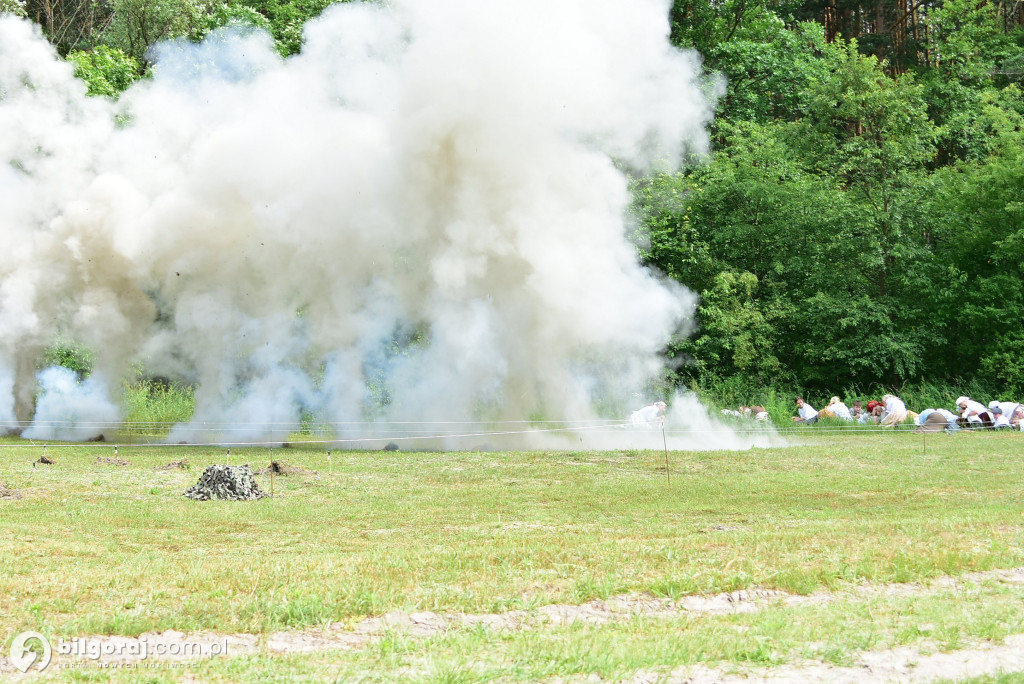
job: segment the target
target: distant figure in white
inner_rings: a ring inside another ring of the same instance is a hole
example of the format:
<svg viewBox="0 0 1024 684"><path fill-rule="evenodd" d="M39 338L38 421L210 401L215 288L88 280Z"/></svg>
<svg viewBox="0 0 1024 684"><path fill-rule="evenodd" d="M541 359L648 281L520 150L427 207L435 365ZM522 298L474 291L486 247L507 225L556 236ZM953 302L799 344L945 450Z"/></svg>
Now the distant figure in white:
<svg viewBox="0 0 1024 684"><path fill-rule="evenodd" d="M963 427L977 428L979 427L990 428L994 426L994 420L985 405L966 396L961 396L955 401L960 412L959 424Z"/></svg>
<svg viewBox="0 0 1024 684"><path fill-rule="evenodd" d="M793 422L801 422L809 424L817 423L818 417L818 411L817 411L801 397L799 396L795 398L795 402L798 409L798 415L793 417Z"/></svg>
<svg viewBox="0 0 1024 684"><path fill-rule="evenodd" d="M887 394L883 396L884 410L878 424L889 426L894 426L906 420L908 416L907 410L904 402L896 396Z"/></svg>
<svg viewBox="0 0 1024 684"><path fill-rule="evenodd" d="M630 417L630 426L636 428L657 429L663 427L664 423L664 415L668 405L663 401L657 401L633 412Z"/></svg>
<svg viewBox="0 0 1024 684"><path fill-rule="evenodd" d="M829 411L835 418L846 421L852 421L853 419L849 407L837 396L832 396L825 410Z"/></svg>
<svg viewBox="0 0 1024 684"><path fill-rule="evenodd" d="M757 420L764 422L769 420L769 414L763 406L757 405L753 406L742 406L739 412L745 416L752 417Z"/></svg>
<svg viewBox="0 0 1024 684"><path fill-rule="evenodd" d="M988 403L989 411L994 420L994 427L1007 427L1024 430L1024 405L1014 402L1008 402L993 400Z"/></svg>

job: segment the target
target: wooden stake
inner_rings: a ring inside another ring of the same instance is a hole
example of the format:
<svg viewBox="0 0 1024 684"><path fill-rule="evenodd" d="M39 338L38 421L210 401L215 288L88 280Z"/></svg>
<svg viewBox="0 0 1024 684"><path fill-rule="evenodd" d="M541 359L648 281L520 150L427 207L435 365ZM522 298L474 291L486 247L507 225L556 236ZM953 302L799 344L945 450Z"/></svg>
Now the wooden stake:
<svg viewBox="0 0 1024 684"><path fill-rule="evenodd" d="M668 485L671 482L669 456L667 446L667 438L665 429L664 418L662 421L662 427L664 450L667 481Z"/></svg>

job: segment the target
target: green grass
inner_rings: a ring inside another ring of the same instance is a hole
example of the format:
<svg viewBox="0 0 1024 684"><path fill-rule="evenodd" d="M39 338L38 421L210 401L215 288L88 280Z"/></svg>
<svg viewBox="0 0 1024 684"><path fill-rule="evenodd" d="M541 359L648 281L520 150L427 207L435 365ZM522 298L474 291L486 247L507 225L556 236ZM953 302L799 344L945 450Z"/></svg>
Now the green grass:
<svg viewBox="0 0 1024 684"><path fill-rule="evenodd" d="M319 471L319 478L274 478L275 498L252 502L194 502L181 497L207 464L224 461L223 451L206 447L119 447L127 467L95 464L96 456L112 456L112 446L48 447L57 465L30 467L42 449L11 441L0 444L0 482L23 493L22 500L0 500L0 636L31 629L54 635L137 634L153 630L256 632L306 628L398 610L496 612L638 592L672 597L756 587L800 594L841 589L857 582L917 582L945 574L1024 566L1024 441L1018 433L921 436L910 433L821 435L807 429L807 445L745 452L674 452L672 483L666 483L661 452L333 453L330 464L320 449L232 450L232 462L264 466L272 457ZM645 667L669 668L693 662L776 663L795 657L816 657L842 664L861 649L937 638L941 646L1023 632L1020 588L988 587L966 604L956 596L849 598L826 606L776 607L748 616L632 620L598 627L573 626L507 635L462 628L442 638L415 640L399 636L363 650L309 655L227 658L203 664L203 680L354 678L376 672L427 681L527 680L584 673L618 677ZM188 457L191 471L155 471L153 466ZM69 678L99 676L95 672L67 672ZM922 633L920 624L943 625Z"/></svg>
<svg viewBox="0 0 1024 684"><path fill-rule="evenodd" d="M188 422L195 412L195 396L193 388L181 385L157 383L149 380L140 380L133 383L126 383L123 388L122 401L125 414L125 431L128 435L165 437L174 424Z"/></svg>
<svg viewBox="0 0 1024 684"><path fill-rule="evenodd" d="M547 677L597 675L612 682L643 668L666 673L677 667L708 664L742 667L767 667L803 657L843 667L853 666L852 654L863 650L889 648L929 640L924 654L960 647L968 637L993 640L1008 632L1022 630L1024 591L995 587L978 587L960 593L948 592L923 599L882 597L864 602L845 601L804 607L773 606L753 614L710 617L698 615L667 619L641 618L605 625L580 624L511 634L469 629L459 630L428 640L404 639L381 648L324 656L249 658L241 660L291 668L294 674L314 677L328 667L340 668L343 680L365 676L378 681L392 681L402 669L417 673L408 679L433 682L440 671L473 672L473 680L539 681ZM227 661L204 663L204 677L230 672L233 666ZM946 620L937 628L928 621Z"/></svg>
<svg viewBox="0 0 1024 684"><path fill-rule="evenodd" d="M832 602L801 606L771 605L756 613L719 616L683 615L669 619L644 617L603 625L580 624L515 632L500 632L477 628L458 628L428 639L392 634L363 649L327 651L313 654L231 656L197 661L189 672L204 681L361 681L374 682L513 681L534 682L556 677L596 676L615 682L641 670L667 675L678 668L706 665L725 671L757 671L788 662L816 661L839 667L856 667L856 653L915 644L923 657L979 643L998 643L1003 636L1024 631L1024 589L986 581L919 597L882 595L860 600L842 596ZM981 682L1022 681L1010 674L970 680ZM98 673L105 679L133 679L132 673Z"/></svg>

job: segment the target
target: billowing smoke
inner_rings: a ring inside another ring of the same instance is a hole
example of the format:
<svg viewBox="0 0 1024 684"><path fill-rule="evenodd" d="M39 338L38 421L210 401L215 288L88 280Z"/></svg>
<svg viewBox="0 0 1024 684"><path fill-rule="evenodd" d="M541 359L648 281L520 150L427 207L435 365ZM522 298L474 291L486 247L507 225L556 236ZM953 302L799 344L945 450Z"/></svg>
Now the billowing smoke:
<svg viewBox="0 0 1024 684"><path fill-rule="evenodd" d="M84 87L27 21L0 18L0 203L4 249L0 254L0 423L31 416L41 353L58 334L86 345L96 353L91 393L103 377L108 400L134 365L196 385L196 418L177 428L170 439L259 439L310 414L325 423L363 425L368 421L590 420L627 414L661 366L660 352L673 334L687 329L696 302L690 293L642 268L628 239L626 170L672 169L686 153L704 151L711 105L700 90L698 57L675 50L667 41L667 6L659 0L558 0L550 1L399 0L386 4L339 4L307 27L303 54L283 61L264 33L221 32L199 44L175 43L158 47L155 78L139 83L115 103L85 96ZM32 433L43 437L57 407L48 386L38 400Z"/></svg>
<svg viewBox="0 0 1024 684"><path fill-rule="evenodd" d="M120 410L108 397L106 382L98 375L94 375L79 383L75 372L62 367L51 367L39 373L40 394L37 402L33 424L23 432L23 436L30 439L54 439L72 441L86 440L100 434L118 421Z"/></svg>

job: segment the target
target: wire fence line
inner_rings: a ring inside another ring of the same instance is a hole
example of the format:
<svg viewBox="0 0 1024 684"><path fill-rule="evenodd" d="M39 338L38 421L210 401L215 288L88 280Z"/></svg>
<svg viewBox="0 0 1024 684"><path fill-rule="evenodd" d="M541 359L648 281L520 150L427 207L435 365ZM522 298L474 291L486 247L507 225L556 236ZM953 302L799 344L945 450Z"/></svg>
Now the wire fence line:
<svg viewBox="0 0 1024 684"><path fill-rule="evenodd" d="M560 420L507 420L503 421L351 421L318 423L314 426L295 422L266 423L262 422L201 423L188 424L144 421L95 422L43 421L16 424L22 427L46 428L54 431L86 428L117 433L117 445L139 447L277 447L287 444L294 446L339 446L382 443L419 442L553 434L622 435L626 434L651 435L663 433L675 442L691 437L706 437L718 435L800 438L841 434L870 436L877 433L928 434L916 431L913 423L895 426L859 425L787 426L782 427L761 423L738 425L724 423L700 428L675 426L655 427L635 427L629 421L599 420L576 421ZM115 445L114 441L43 439L27 439L28 444L0 443L1 448L40 448L52 443L64 446L95 446L99 444ZM206 439L170 442L167 434L173 427L181 427L191 436L208 435ZM255 431L271 435L256 439L232 438L232 434L251 433ZM963 430L963 432L994 431L991 427Z"/></svg>

